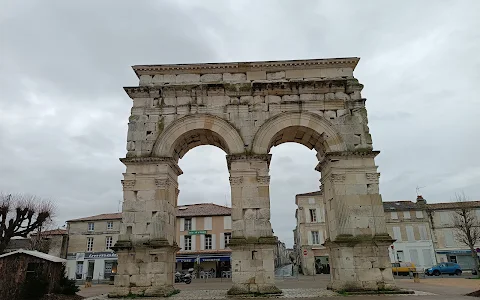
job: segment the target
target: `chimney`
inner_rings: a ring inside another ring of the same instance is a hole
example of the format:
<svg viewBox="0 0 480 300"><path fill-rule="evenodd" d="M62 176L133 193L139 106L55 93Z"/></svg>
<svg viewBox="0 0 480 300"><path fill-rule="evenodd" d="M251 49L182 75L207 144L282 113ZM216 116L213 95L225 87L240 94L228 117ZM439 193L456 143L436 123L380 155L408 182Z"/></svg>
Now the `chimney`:
<svg viewBox="0 0 480 300"><path fill-rule="evenodd" d="M421 196L423 195L418 195L416 200L416 204L419 205L426 205L427 203L427 201Z"/></svg>

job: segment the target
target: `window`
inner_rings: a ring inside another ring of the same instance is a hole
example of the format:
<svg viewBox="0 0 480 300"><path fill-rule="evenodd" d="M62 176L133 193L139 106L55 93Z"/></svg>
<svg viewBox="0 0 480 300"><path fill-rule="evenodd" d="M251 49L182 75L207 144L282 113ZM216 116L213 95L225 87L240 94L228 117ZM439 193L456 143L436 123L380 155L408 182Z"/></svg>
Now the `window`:
<svg viewBox="0 0 480 300"><path fill-rule="evenodd" d="M204 220L204 230L212 230L212 217L205 217Z"/></svg>
<svg viewBox="0 0 480 300"><path fill-rule="evenodd" d="M89 222L88 225L88 231L94 231L94 223L93 222Z"/></svg>
<svg viewBox="0 0 480 300"><path fill-rule="evenodd" d="M310 221L313 222L317 222L317 220L316 209L311 209L309 210L310 212Z"/></svg>
<svg viewBox="0 0 480 300"><path fill-rule="evenodd" d="M397 212L391 212L391 219L398 219L398 215Z"/></svg>
<svg viewBox="0 0 480 300"><path fill-rule="evenodd" d="M425 240L429 239L427 237L427 230L425 225L421 225L419 226L420 240Z"/></svg>
<svg viewBox="0 0 480 300"><path fill-rule="evenodd" d="M106 239L106 248L107 250L111 249L113 242L112 236L107 236Z"/></svg>
<svg viewBox="0 0 480 300"><path fill-rule="evenodd" d="M410 219L411 217L410 212L409 211L405 211L403 212L404 218L405 219Z"/></svg>
<svg viewBox="0 0 480 300"><path fill-rule="evenodd" d="M452 230L451 229L449 230L444 231L445 242L445 246L448 247L453 247L454 245L454 239Z"/></svg>
<svg viewBox="0 0 480 300"><path fill-rule="evenodd" d="M397 242L401 242L402 241L402 237L400 227L393 227L394 240L395 238Z"/></svg>
<svg viewBox="0 0 480 300"><path fill-rule="evenodd" d="M228 245L230 241L231 237L231 233L224 233L224 243L225 247L228 247Z"/></svg>
<svg viewBox="0 0 480 300"><path fill-rule="evenodd" d="M416 211L416 218L423 218L423 212L421 211Z"/></svg>
<svg viewBox="0 0 480 300"><path fill-rule="evenodd" d="M315 246L316 245L320 244L319 239L319 232L317 231L313 231L311 232L312 236L312 242Z"/></svg>
<svg viewBox="0 0 480 300"><path fill-rule="evenodd" d="M192 236L188 235L187 235L185 236L184 237L184 250L188 251L192 250Z"/></svg>
<svg viewBox="0 0 480 300"><path fill-rule="evenodd" d="M87 240L87 252L89 252L93 251L93 241L94 241L93 237L88 237Z"/></svg>
<svg viewBox="0 0 480 300"><path fill-rule="evenodd" d="M184 230L187 231L191 231L192 229L192 219L190 218L187 219L187 217L184 221Z"/></svg>
<svg viewBox="0 0 480 300"><path fill-rule="evenodd" d="M211 250L212 248L212 235L205 235L205 249L207 250Z"/></svg>
<svg viewBox="0 0 480 300"><path fill-rule="evenodd" d="M412 226L406 226L407 238L409 242L411 242L415 241L415 238L413 228Z"/></svg>
<svg viewBox="0 0 480 300"><path fill-rule="evenodd" d="M33 279L35 276L37 272L41 272L41 268L40 270L41 264L39 263L28 263L27 267L26 276L27 279Z"/></svg>
<svg viewBox="0 0 480 300"><path fill-rule="evenodd" d="M113 221L108 221L107 224L107 230L112 230L113 228Z"/></svg>
<svg viewBox="0 0 480 300"><path fill-rule="evenodd" d="M233 229L232 228L232 225L231 216L224 216L224 229L229 230Z"/></svg>

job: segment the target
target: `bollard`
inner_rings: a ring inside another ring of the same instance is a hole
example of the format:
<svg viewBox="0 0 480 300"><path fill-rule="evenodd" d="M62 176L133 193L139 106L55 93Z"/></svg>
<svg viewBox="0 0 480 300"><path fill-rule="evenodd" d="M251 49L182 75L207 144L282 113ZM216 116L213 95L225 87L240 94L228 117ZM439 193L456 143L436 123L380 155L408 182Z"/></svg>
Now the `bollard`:
<svg viewBox="0 0 480 300"><path fill-rule="evenodd" d="M414 283L420 283L420 281L419 272L415 272L413 273Z"/></svg>

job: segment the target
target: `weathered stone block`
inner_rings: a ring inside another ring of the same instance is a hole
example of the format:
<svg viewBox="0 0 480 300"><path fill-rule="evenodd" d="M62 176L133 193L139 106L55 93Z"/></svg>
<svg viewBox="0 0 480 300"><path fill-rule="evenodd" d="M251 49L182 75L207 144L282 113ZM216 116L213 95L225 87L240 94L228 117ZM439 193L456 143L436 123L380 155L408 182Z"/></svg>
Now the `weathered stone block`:
<svg viewBox="0 0 480 300"><path fill-rule="evenodd" d="M223 77L223 74L203 74L205 75L201 75L200 80L202 82L217 82L222 81Z"/></svg>
<svg viewBox="0 0 480 300"><path fill-rule="evenodd" d="M232 73L234 74L228 73L223 73L223 80L227 82L243 82L247 80L247 75L244 73Z"/></svg>
<svg viewBox="0 0 480 300"><path fill-rule="evenodd" d="M191 83L200 82L200 75L198 74L178 74L180 75L176 75L175 83Z"/></svg>
<svg viewBox="0 0 480 300"><path fill-rule="evenodd" d="M270 72L266 73L266 79L269 80L273 80L284 79L285 77L285 71L280 71L278 72Z"/></svg>
<svg viewBox="0 0 480 300"><path fill-rule="evenodd" d="M265 80L266 78L266 71L251 71L246 73L247 79L248 81L261 80Z"/></svg>

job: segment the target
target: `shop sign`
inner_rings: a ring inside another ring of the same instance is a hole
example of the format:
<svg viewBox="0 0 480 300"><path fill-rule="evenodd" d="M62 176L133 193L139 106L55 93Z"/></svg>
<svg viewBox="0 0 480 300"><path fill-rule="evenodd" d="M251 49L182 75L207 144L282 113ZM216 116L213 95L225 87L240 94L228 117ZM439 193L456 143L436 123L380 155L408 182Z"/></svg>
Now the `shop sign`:
<svg viewBox="0 0 480 300"><path fill-rule="evenodd" d="M230 256L212 256L208 257L200 257L199 260L201 262L215 262L226 261L230 261ZM177 257L176 260L176 262L197 262L198 264L198 258L194 257Z"/></svg>
<svg viewBox="0 0 480 300"><path fill-rule="evenodd" d="M84 259L95 259L112 258L116 258L118 257L116 253L112 252L86 252L85 255Z"/></svg>
<svg viewBox="0 0 480 300"><path fill-rule="evenodd" d="M204 230L192 230L187 232L189 233L187 234L192 235L200 235L205 234L208 232Z"/></svg>

